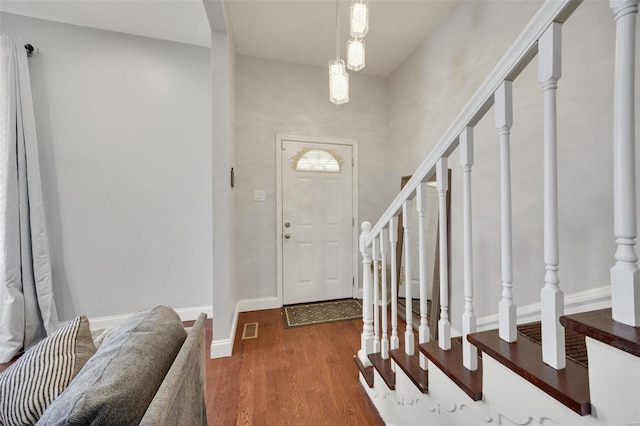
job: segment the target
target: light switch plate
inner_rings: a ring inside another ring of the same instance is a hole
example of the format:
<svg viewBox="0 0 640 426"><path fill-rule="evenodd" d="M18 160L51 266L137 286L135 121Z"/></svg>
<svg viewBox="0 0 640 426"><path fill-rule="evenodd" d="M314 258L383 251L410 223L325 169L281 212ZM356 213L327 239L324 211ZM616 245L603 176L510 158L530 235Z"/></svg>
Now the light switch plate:
<svg viewBox="0 0 640 426"><path fill-rule="evenodd" d="M253 200L256 201L261 201L261 202L265 201L265 191L263 190L254 190Z"/></svg>

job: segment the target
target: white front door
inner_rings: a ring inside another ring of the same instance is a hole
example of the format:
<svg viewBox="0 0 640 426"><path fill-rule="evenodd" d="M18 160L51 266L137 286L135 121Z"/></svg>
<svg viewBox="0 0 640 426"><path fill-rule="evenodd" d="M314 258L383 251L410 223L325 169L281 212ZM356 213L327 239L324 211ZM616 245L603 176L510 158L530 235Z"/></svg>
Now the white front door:
<svg viewBox="0 0 640 426"><path fill-rule="evenodd" d="M282 182L282 244L283 304L292 304L352 297L353 275L353 179L352 146L282 140L281 152Z"/></svg>

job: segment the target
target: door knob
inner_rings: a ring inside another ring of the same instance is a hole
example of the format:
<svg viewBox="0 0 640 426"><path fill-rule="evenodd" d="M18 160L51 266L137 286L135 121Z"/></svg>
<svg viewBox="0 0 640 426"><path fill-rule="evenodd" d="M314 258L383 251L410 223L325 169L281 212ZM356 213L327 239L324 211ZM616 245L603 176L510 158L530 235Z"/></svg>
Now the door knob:
<svg viewBox="0 0 640 426"><path fill-rule="evenodd" d="M284 236L285 239L288 239L292 236L288 233L286 233Z"/></svg>
<svg viewBox="0 0 640 426"><path fill-rule="evenodd" d="M284 226L287 228L291 227L290 226L290 222L285 222Z"/></svg>

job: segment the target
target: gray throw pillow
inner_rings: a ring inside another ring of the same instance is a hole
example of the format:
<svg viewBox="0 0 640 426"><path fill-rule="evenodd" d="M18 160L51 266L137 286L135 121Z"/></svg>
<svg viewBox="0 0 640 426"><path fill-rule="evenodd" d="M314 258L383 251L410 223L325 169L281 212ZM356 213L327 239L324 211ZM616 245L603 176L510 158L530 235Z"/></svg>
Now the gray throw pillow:
<svg viewBox="0 0 640 426"><path fill-rule="evenodd" d="M15 363L0 375L0 425L24 425L35 424L46 409L58 395L62 393L69 383L96 351L90 332L89 322L85 316L80 316L59 329L24 353Z"/></svg>
<svg viewBox="0 0 640 426"><path fill-rule="evenodd" d="M45 425L133 425L139 423L171 365L186 337L186 333L179 317L172 309L164 306L157 306L151 309L140 312L129 318L106 339L98 350L63 393L51 404L38 423Z"/></svg>

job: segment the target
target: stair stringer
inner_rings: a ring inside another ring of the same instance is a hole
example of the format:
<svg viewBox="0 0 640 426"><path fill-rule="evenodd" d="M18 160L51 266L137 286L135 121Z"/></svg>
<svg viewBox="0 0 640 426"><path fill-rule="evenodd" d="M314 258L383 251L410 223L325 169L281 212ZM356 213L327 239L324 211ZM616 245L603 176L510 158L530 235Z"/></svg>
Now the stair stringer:
<svg viewBox="0 0 640 426"><path fill-rule="evenodd" d="M386 424L402 426L453 425L463 425L491 423L496 423L496 417L490 415L482 401L475 402L434 365L429 364L429 393L422 394L401 368L396 370L396 378L395 391L390 390L380 375L375 371L374 388L369 388L361 376L361 383Z"/></svg>
<svg viewBox="0 0 640 426"><path fill-rule="evenodd" d="M498 424L533 425L607 425L594 415L581 416L541 390L491 357L483 353L483 401L500 418L507 419L512 423L504 422Z"/></svg>
<svg viewBox="0 0 640 426"><path fill-rule="evenodd" d="M615 414L611 414L611 409L605 411L607 401L592 400L593 411L592 415L580 416L521 377L486 354L483 358L483 400L474 401L440 370L429 361L429 392L423 395L405 373L400 369L396 369L396 391L390 390L380 375L375 371L374 388L369 388L361 376L361 384L387 425L399 425L406 426L491 424L506 425L608 425L615 419L626 419L623 424L637 424L633 417L640 414L638 404L630 404L625 408L626 412L620 413L620 403ZM640 383L635 388L640 392ZM609 382L615 382L610 375Z"/></svg>
<svg viewBox="0 0 640 426"><path fill-rule="evenodd" d="M586 341L589 358L589 382L592 411L598 418L602 424L640 425L640 357L631 354L586 336Z"/></svg>

